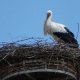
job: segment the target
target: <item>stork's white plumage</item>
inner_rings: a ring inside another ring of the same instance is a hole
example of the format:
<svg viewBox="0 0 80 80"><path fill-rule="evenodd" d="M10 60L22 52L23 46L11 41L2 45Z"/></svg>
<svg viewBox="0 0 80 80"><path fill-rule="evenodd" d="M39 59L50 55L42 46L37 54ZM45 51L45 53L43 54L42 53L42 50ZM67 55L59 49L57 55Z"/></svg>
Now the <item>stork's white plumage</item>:
<svg viewBox="0 0 80 80"><path fill-rule="evenodd" d="M79 46L77 41L74 37L74 34L66 27L65 26L65 25L58 23L54 22L50 19L52 19L52 12L53 11L49 10L48 9L47 16L44 26L44 35L47 35L48 34L52 36L57 42L62 43L62 42L65 43L69 44L70 47L76 47L77 48Z"/></svg>

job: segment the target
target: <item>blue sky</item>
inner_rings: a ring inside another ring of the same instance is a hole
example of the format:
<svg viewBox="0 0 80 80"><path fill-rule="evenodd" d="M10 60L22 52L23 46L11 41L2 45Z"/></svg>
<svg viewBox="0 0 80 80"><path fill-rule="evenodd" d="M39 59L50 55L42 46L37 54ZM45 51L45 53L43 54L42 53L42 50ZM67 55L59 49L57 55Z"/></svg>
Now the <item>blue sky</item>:
<svg viewBox="0 0 80 80"><path fill-rule="evenodd" d="M18 40L22 39L26 37L41 37L46 38L43 33L43 29L44 21L46 17L46 13L49 9L53 11L53 19L56 23L57 22L61 23L67 26L75 35L75 37L76 37L78 29L77 24L78 23L80 23L80 0L0 0L0 42L9 42ZM79 33L78 41L80 44L80 31ZM49 38L49 36L46 37Z"/></svg>

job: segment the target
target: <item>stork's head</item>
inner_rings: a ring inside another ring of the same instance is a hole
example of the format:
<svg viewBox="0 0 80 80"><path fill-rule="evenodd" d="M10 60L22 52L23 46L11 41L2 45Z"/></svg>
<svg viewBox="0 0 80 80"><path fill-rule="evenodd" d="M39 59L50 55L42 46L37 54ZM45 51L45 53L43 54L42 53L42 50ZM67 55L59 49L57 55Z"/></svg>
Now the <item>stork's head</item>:
<svg viewBox="0 0 80 80"><path fill-rule="evenodd" d="M47 17L48 19L51 15L52 17L52 12L53 11L49 10L47 12Z"/></svg>

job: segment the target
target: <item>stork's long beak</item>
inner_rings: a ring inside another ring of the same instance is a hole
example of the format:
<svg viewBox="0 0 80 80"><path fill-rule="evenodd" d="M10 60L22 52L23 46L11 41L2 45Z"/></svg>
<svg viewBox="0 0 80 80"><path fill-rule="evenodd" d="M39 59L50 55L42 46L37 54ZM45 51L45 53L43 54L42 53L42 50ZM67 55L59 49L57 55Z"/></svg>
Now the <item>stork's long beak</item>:
<svg viewBox="0 0 80 80"><path fill-rule="evenodd" d="M49 13L47 13L47 20L51 14Z"/></svg>

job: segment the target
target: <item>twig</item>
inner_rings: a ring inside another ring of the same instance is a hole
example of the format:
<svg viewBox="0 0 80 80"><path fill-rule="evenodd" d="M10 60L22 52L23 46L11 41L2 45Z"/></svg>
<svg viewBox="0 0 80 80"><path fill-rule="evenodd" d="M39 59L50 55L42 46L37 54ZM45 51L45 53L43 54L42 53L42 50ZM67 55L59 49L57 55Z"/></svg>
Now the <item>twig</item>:
<svg viewBox="0 0 80 80"><path fill-rule="evenodd" d="M78 38L79 34L79 22L78 24L77 22L78 28L76 39Z"/></svg>

